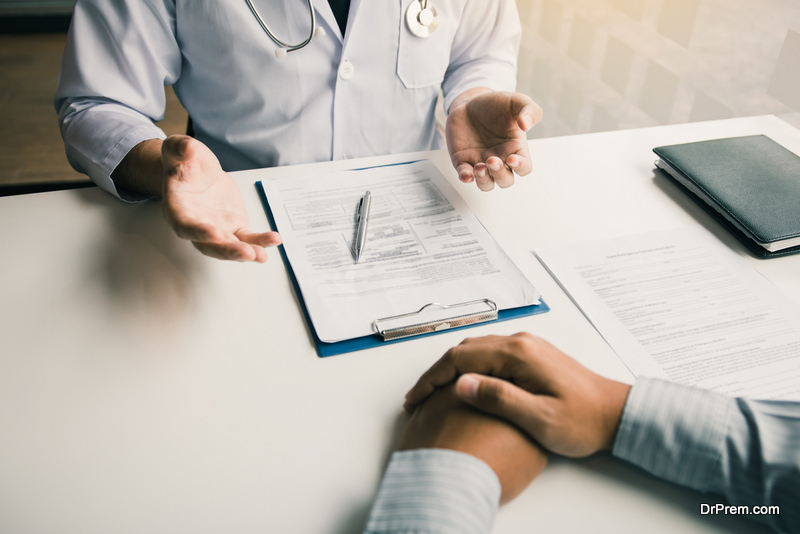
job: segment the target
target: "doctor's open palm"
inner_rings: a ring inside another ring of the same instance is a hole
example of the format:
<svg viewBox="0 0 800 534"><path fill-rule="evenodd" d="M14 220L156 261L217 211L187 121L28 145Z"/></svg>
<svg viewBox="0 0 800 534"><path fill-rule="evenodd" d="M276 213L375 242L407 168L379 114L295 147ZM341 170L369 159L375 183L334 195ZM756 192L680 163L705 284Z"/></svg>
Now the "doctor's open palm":
<svg viewBox="0 0 800 534"><path fill-rule="evenodd" d="M221 167L217 157L202 143L189 137L176 135L168 138L162 145L162 158L164 171L163 194L163 207L164 215L179 237L190 240L205 255L221 259L264 262L267 258L265 247L281 244L281 237L275 232L254 233L250 231L248 218L243 199L236 183Z"/></svg>
<svg viewBox="0 0 800 534"><path fill-rule="evenodd" d="M190 241L205 255L226 260L264 262L268 258L264 248L282 243L277 232L251 232L244 202L236 183L222 168L217 158L206 145L190 137L175 135L164 141L161 148L163 210L165 218L179 236ZM480 190L489 191L496 185L504 188L514 184L514 174L523 175L530 173L532 167L528 146L526 132L541 119L542 111L529 97L519 93L499 92L484 88L476 88L467 91L455 99L451 106L446 126L447 142L452 162L463 182L476 181Z"/></svg>
<svg viewBox="0 0 800 534"><path fill-rule="evenodd" d="M447 146L454 166L458 172L460 181L467 183L475 181L481 190L488 191L494 188L495 183L502 188L511 186L514 182L514 173L522 176L531 172L532 167L526 132L542 118L542 109L525 94L495 91L485 88L474 88L456 98L451 105L446 126Z"/></svg>

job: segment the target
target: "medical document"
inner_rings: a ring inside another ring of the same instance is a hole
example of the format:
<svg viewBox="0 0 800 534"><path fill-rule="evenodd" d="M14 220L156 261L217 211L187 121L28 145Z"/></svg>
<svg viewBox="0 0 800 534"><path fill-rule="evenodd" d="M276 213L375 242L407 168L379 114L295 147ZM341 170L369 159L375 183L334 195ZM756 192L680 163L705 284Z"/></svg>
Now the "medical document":
<svg viewBox="0 0 800 534"><path fill-rule="evenodd" d="M512 262L468 208L463 200L431 162L427 160L406 164L308 176L297 176L261 182L316 333L323 342L334 342L373 334L372 322L376 319L417 311L425 305L435 302L448 305L488 298L495 302L500 310L539 303L540 294ZM371 191L372 203L366 243L359 263L355 262L353 251L357 228L357 207L366 190Z"/></svg>
<svg viewBox="0 0 800 534"><path fill-rule="evenodd" d="M704 229L698 227L635 236L579 246L555 249L537 249L536 254L636 377L647 375L714 390L731 395L767 399L800 400L800 309L769 281Z"/></svg>

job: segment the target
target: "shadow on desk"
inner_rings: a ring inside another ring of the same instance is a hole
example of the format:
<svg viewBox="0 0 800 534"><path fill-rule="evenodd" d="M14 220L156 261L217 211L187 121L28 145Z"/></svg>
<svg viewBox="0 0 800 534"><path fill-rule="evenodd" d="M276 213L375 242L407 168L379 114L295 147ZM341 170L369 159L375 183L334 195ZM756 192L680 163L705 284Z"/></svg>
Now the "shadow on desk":
<svg viewBox="0 0 800 534"><path fill-rule="evenodd" d="M741 516L731 515L700 515L700 503L714 504L726 502L719 495L705 494L664 481L631 464L604 453L589 458L575 460L551 455L550 464L548 468L571 462L576 463L580 468L585 469L602 478L612 479L619 484L627 486L637 493L650 496L654 500L661 501L682 512L686 515L695 517L711 526L728 533L772 533L772 529L765 525Z"/></svg>
<svg viewBox="0 0 800 534"><path fill-rule="evenodd" d="M653 181L657 187L663 191L668 197L696 220L702 226L712 233L729 248L738 254L746 256L752 255L731 233L712 217L692 199L687 196L664 172L658 169L654 169L653 174Z"/></svg>
<svg viewBox="0 0 800 534"><path fill-rule="evenodd" d="M97 188L75 190L73 194L89 209L101 211L105 230L98 229L94 250L86 261L86 283L96 285L109 306L109 312L118 316L115 322L122 321L127 331L137 335L163 335L180 330L190 317L196 297L194 289L204 278L204 264L200 255L189 242L179 239L171 230L162 217L160 200L133 204L123 204Z"/></svg>
<svg viewBox="0 0 800 534"><path fill-rule="evenodd" d="M380 479L376 482L372 496L367 502L363 502L344 513L342 518L335 523L339 526L330 534L361 534L366 526L375 496L378 490L378 486L387 468L392 455L397 449L400 443L402 434L410 418L408 414L403 411L397 413L391 426L391 433L388 440L388 446L385 450L384 455L382 459L380 473Z"/></svg>

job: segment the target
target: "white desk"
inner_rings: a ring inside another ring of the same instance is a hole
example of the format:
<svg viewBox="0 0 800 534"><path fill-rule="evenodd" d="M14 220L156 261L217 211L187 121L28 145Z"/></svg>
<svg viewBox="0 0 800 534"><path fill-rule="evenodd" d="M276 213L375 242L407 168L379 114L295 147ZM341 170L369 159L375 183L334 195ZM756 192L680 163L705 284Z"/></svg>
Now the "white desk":
<svg viewBox="0 0 800 534"><path fill-rule="evenodd" d="M325 359L317 358L279 255L273 250L266 265L243 265L208 259L169 233L157 202L127 207L97 189L0 198L0 532L61 533L150 533L203 532L360 533L385 464L405 420L400 408L404 393L430 364L463 337L528 331L543 336L591 368L613 378L630 381L632 376L531 253L533 247L567 244L695 224L706 226L800 303L800 256L761 261L748 256L742 247L662 177L654 174L653 146L762 132L800 154L800 132L772 116L538 140L531 143L535 171L512 188L485 194L459 183L445 153L414 154L237 173L254 228L268 227L252 182L259 179L402 161L426 156L435 162L552 307L551 313ZM698 503L717 501L654 479L605 455L582 461L555 460L524 494L500 511L494 532L751 532L761 528L735 517L700 517Z"/></svg>

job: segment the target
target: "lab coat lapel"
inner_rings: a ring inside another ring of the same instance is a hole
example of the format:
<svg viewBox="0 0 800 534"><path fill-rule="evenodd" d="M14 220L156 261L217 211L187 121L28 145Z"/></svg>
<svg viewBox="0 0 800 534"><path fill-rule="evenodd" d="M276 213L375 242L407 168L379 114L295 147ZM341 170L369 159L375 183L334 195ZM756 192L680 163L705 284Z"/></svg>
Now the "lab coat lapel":
<svg viewBox="0 0 800 534"><path fill-rule="evenodd" d="M329 31L333 35L337 37L341 43L343 40L338 24L327 0L317 0L314 5L318 17L325 21L327 26L326 31ZM353 11L351 6L351 12Z"/></svg>
<svg viewBox="0 0 800 534"><path fill-rule="evenodd" d="M357 15L359 11L361 0L351 0L350 8L349 9L348 20L346 30L346 36L352 35L351 28L353 28L356 21Z"/></svg>

